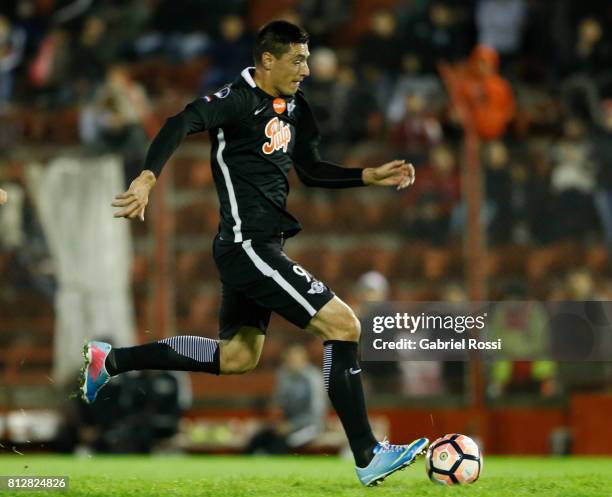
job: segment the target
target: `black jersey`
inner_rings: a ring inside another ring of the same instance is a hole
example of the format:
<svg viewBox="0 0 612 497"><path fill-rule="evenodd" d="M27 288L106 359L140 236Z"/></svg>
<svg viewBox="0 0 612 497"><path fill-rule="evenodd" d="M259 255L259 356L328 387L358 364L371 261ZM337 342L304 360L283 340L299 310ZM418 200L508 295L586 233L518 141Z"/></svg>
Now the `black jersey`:
<svg viewBox="0 0 612 497"><path fill-rule="evenodd" d="M257 87L253 78L253 68L246 68L238 79L212 95L198 99L191 103L179 114L167 120L149 148L145 167L158 176L169 157L187 135L208 130L212 141L211 164L220 203L220 234L223 239L239 242L250 239L263 239L280 235L289 238L302 229L299 223L285 208L289 191L288 173L294 163L300 180L306 185L333 188L363 186L362 169L346 168L322 161L318 149L320 136L315 119L301 90L291 97L273 97Z"/></svg>

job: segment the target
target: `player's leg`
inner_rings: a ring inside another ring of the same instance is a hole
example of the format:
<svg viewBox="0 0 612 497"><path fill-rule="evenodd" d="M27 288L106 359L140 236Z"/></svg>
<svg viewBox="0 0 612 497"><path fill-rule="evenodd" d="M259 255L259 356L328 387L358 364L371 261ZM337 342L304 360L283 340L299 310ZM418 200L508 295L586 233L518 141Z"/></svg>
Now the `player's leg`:
<svg viewBox="0 0 612 497"><path fill-rule="evenodd" d="M196 336L177 336L132 347L114 348L104 342L88 342L85 351L85 367L83 371L83 398L88 402L93 402L101 388L114 376L128 371L153 369L160 370L177 370L217 374L243 374L253 369L259 361L265 338L265 334L270 318L270 311L261 307L242 293L227 285L223 285L223 289L219 317L219 340Z"/></svg>
<svg viewBox="0 0 612 497"><path fill-rule="evenodd" d="M362 483L366 485L376 484L392 473L410 464L427 448L428 440L424 438L416 440L411 445L392 445L385 441L378 442L372 432L369 422L361 379L361 369L358 362L358 345L360 334L360 324L352 309L336 296L316 313L305 329L324 339L324 359L323 363L324 383L331 401L342 423L355 459L358 475Z"/></svg>
<svg viewBox="0 0 612 497"><path fill-rule="evenodd" d="M348 305L336 296L320 309L305 329L324 340L324 383L331 401L342 423L358 467L364 467L371 461L373 450L378 442L373 434L369 423L361 379L361 369L358 363L358 343L360 335L360 322Z"/></svg>
<svg viewBox="0 0 612 497"><path fill-rule="evenodd" d="M205 372L217 375L222 374L244 374L255 368L259 360L263 347L265 336L260 329L247 326L243 326L236 330L231 337L219 340L196 336L177 336L162 340L132 347L114 348L103 342L89 342L84 350L86 363L83 373L83 398L88 402L93 402L101 388L114 376L128 371L139 370L166 370L200 372Z"/></svg>
<svg viewBox="0 0 612 497"><path fill-rule="evenodd" d="M255 284L245 286L244 290L247 295L259 304L273 310L301 328L312 332L325 340L326 358L325 382L333 405L342 422L358 466L367 466L372 457L372 453L378 442L373 436L368 420L357 360L357 346L360 330L359 322L350 308L339 299L321 282L296 262L288 258L281 249L280 243L266 243L244 242L242 249L252 262L252 266L259 274L259 278L252 277Z"/></svg>
<svg viewBox="0 0 612 497"><path fill-rule="evenodd" d="M258 243L247 241L241 245L251 262L253 267L261 274L259 278L254 277L242 289L248 297L263 307L275 311L294 324L323 338L325 342L324 375L329 396L343 425L357 464L359 478L366 485L374 484L393 472L413 462L416 456L424 450L428 443L426 439L420 439L407 446L390 445L386 442L379 443L374 437L369 424L357 358L358 343L360 332L359 322L351 309L333 294L330 289L298 264L287 257L282 251L279 243Z"/></svg>
<svg viewBox="0 0 612 497"><path fill-rule="evenodd" d="M84 349L85 365L82 375L82 388L84 401L93 402L101 388L115 375L132 370L177 370L217 374L242 374L254 368L259 360L271 312L249 298L239 287L243 280L255 285L261 275L252 265L240 244L221 241L218 236L213 243L213 253L223 284L219 320L219 339L196 336L177 336L133 347L115 348L105 342L89 342Z"/></svg>
<svg viewBox="0 0 612 497"><path fill-rule="evenodd" d="M215 374L242 374L251 370L257 365L264 344L265 336L258 328L243 326L236 331L231 337L219 340L196 336L177 336L137 346L121 348L113 348L106 359L106 367L111 377L127 371L148 369L181 371L204 372Z"/></svg>

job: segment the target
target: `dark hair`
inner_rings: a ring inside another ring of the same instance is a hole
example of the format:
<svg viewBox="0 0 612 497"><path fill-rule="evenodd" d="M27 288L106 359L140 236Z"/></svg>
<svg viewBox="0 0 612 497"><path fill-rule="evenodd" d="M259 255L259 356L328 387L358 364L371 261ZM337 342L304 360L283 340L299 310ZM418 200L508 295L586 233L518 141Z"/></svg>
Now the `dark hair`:
<svg viewBox="0 0 612 497"><path fill-rule="evenodd" d="M309 39L308 33L300 27L287 21L278 20L269 22L260 29L257 35L253 50L253 56L255 64L260 64L263 52L271 52L275 57L279 58L289 50L289 45L293 43L308 43Z"/></svg>

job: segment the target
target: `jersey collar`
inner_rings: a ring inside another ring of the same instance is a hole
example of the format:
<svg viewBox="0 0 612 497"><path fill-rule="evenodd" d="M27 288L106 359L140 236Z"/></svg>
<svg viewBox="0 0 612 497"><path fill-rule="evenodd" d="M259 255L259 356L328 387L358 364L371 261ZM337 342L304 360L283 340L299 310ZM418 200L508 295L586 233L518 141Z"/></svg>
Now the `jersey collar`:
<svg viewBox="0 0 612 497"><path fill-rule="evenodd" d="M255 67L246 67L241 73L242 78L246 81L249 86L253 88L256 88L257 86L251 73L252 70L254 73Z"/></svg>
<svg viewBox="0 0 612 497"><path fill-rule="evenodd" d="M241 73L239 80L244 86L245 84L261 97L272 99L275 98L256 85L254 78L255 67L246 67Z"/></svg>
<svg viewBox="0 0 612 497"><path fill-rule="evenodd" d="M244 84L245 83L257 93L261 96L271 99L278 98L269 94L259 87L257 85L254 79L254 75L255 67L246 67L240 74L239 81ZM292 100L295 97L291 96L286 97L281 97L288 101Z"/></svg>

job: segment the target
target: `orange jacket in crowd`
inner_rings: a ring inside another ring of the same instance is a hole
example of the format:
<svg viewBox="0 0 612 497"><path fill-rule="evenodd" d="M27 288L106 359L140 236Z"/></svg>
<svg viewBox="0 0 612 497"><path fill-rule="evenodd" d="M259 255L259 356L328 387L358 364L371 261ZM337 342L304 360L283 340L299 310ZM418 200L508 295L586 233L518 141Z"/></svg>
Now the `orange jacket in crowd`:
<svg viewBox="0 0 612 497"><path fill-rule="evenodd" d="M457 80L457 94L463 101L474 122L475 127L480 138L486 141L497 139L505 133L507 126L514 116L515 112L515 101L510 84L498 73L499 57L495 50L485 45L478 45L474 49L463 71L462 77Z"/></svg>

